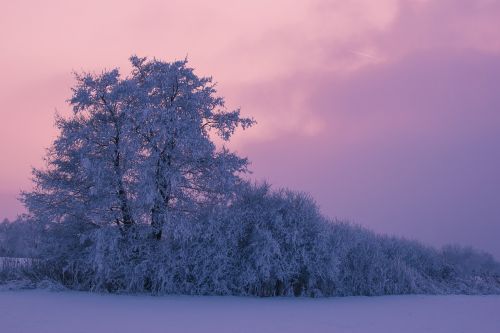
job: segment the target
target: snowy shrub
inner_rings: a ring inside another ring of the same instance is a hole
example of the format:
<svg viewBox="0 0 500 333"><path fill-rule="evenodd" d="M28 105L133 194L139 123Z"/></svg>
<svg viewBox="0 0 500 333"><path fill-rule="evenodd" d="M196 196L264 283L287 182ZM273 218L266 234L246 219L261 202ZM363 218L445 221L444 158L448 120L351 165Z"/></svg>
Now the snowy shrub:
<svg viewBox="0 0 500 333"><path fill-rule="evenodd" d="M480 276L491 273L497 276L500 276L500 264L494 260L491 254L477 251L469 247L462 247L458 245L450 245L443 247L442 252L443 259L453 268L455 272L461 276Z"/></svg>
<svg viewBox="0 0 500 333"><path fill-rule="evenodd" d="M320 215L317 207L311 198L304 194L284 190L272 192L267 184L255 187L249 187L245 189L240 199L233 204L231 217L237 221L240 232L238 249L241 257L238 263L240 272L238 284L245 293L265 296L280 295L311 295L332 294L334 289L334 283L336 272L336 257L329 251L327 234L328 228L327 221Z"/></svg>
<svg viewBox="0 0 500 333"><path fill-rule="evenodd" d="M0 225L0 257L30 258L36 256L37 248L39 241L39 233L40 225L28 219L23 218L19 218L11 222L4 220Z"/></svg>
<svg viewBox="0 0 500 333"><path fill-rule="evenodd" d="M416 242L394 237L381 236L362 228L344 223L333 223L331 227L332 247L339 256L339 268L340 272L337 284L339 288L336 294L343 295L375 295L421 293L429 294L452 293L498 293L500 286L498 276L494 269L496 262L483 259L484 266L489 267L483 271L485 275L479 279L463 272L462 263L458 262L453 263L449 260L450 252L442 252ZM477 251L469 249L475 258L482 257Z"/></svg>
<svg viewBox="0 0 500 333"><path fill-rule="evenodd" d="M149 225L133 225L126 232L115 226L97 226L68 218L64 223L47 225L42 234L39 249L40 263L22 274L40 282L46 277L74 289L107 292L167 294L285 296L332 296L425 293L500 293L499 265L490 256L470 249L447 247L440 251L422 245L415 241L377 235L366 229L343 222L330 221L322 217L313 200L307 195L286 190L272 191L268 184L258 185L242 184L236 197L228 204L218 204L206 206L195 214L185 215L164 225L161 241L151 236Z"/></svg>

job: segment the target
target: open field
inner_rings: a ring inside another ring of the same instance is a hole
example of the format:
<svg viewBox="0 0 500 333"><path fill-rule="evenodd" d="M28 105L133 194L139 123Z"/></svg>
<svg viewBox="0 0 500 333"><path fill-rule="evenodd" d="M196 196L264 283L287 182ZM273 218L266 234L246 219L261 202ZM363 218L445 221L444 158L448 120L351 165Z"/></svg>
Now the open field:
<svg viewBox="0 0 500 333"><path fill-rule="evenodd" d="M34 290L0 292L0 332L13 333L104 332L108 333L149 332L302 332L408 332L483 332L500 332L500 296L465 296L461 295L441 296L404 296L356 297L312 299L306 298L266 298L169 296L160 297L92 294L80 292L53 292Z"/></svg>

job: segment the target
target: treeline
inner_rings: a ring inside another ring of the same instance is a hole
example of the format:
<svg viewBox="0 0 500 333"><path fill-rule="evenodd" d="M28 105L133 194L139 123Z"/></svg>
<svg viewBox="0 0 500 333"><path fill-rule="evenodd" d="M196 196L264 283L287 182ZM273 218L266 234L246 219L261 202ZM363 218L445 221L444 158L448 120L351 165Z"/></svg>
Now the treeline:
<svg viewBox="0 0 500 333"><path fill-rule="evenodd" d="M34 255L39 261L8 276L4 274L3 279L24 278L35 280L52 279L71 289L105 292L167 294L289 296L325 296L458 293L483 294L500 292L500 264L488 254L457 246L449 246L439 250L421 245L417 242L393 237L380 236L360 227L323 218L311 197L285 190L272 191L268 185L255 186L246 184L240 188L239 196L229 205L219 205L204 209L190 219L174 221L165 226L163 238L159 241L151 239L149 226L136 225L125 234L116 226L94 227L77 220L68 220L59 224L45 224L28 220L0 224L3 254L10 256Z"/></svg>
<svg viewBox="0 0 500 333"><path fill-rule="evenodd" d="M28 214L14 223L3 223L0 228L0 256L23 257L28 265L8 265L0 270L0 281L26 279L34 283L48 279L74 289L90 291L272 296L289 295L325 296L336 295L371 295L413 293L487 293L499 291L499 267L491 256L465 249L451 247L438 251L410 241L380 236L361 228L328 220L321 215L313 200L306 195L285 190L272 191L268 185L250 185L242 176L248 169L248 160L222 146L238 128L246 129L255 123L254 119L242 117L239 110L227 110L211 79L196 76L185 60L170 63L133 56L131 60L131 73L124 78L116 68L98 74L86 73L77 76L69 103L73 110L71 116L55 118L59 134L47 153L44 168L33 170L34 189L20 194ZM216 136L220 144L213 143Z"/></svg>

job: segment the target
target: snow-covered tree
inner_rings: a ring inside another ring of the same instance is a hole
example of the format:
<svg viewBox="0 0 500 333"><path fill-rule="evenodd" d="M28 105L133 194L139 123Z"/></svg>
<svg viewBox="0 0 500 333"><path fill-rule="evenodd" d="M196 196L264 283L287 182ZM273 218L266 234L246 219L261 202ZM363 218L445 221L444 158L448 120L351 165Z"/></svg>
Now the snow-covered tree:
<svg viewBox="0 0 500 333"><path fill-rule="evenodd" d="M255 121L240 116L239 110L226 111L223 98L217 96L211 78L198 78L185 60L171 63L133 56L131 60L133 71L128 77L121 78L118 69L106 71L99 75L91 74L76 75L77 82L70 102L74 113L68 118L57 117L56 125L61 132L46 156L47 168L33 170L34 191L23 193L23 200L33 216L46 221L76 221L98 226L114 224L125 228L136 223L151 224L155 238L160 239L165 221L174 213L194 212L196 205L231 196L233 186L240 181L239 173L246 171L247 160L239 157L225 148L218 149L210 136L212 132L227 142L238 126L246 128L252 125Z"/></svg>
<svg viewBox="0 0 500 333"><path fill-rule="evenodd" d="M132 183L135 182L134 173L136 149L135 140L131 135L128 113L128 108L131 98L132 88L120 79L118 70L106 71L99 75L90 74L76 75L77 82L70 103L73 108L73 114L68 118L57 116L56 125L60 133L46 156L46 169L33 169L33 179L35 186L33 191L23 193L23 201L31 213L38 218L51 222L55 221L59 222L72 220L99 225L115 223L121 226L132 225L134 221L130 203Z"/></svg>
<svg viewBox="0 0 500 333"><path fill-rule="evenodd" d="M149 211L155 237L160 239L163 226L168 219L181 212L192 212L198 204L222 198L226 198L233 193L234 185L239 182L238 173L246 171L248 161L223 148L218 151L209 134L214 133L227 142L238 126L246 129L255 122L248 118L241 118L239 110L227 111L224 106L224 100L216 95L215 86L210 78L199 78L187 64L187 60L170 63L143 58L131 57L133 69L130 79L136 90L137 96L131 115L135 125L136 134L141 141L140 190L139 205Z"/></svg>

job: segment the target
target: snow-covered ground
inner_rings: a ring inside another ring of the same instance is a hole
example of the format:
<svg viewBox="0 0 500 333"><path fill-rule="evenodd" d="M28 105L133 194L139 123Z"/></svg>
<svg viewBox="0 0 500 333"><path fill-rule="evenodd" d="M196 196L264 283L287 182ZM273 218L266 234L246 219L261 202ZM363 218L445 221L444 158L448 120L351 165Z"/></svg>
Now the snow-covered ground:
<svg viewBox="0 0 500 333"><path fill-rule="evenodd" d="M467 332L500 333L500 296L398 296L330 298L326 299L286 298L202 297L178 296L154 297L144 296L102 295L76 292L6 291L0 292L0 333L28 333L89 332L93 333L162 332L291 332L406 332Z"/></svg>

